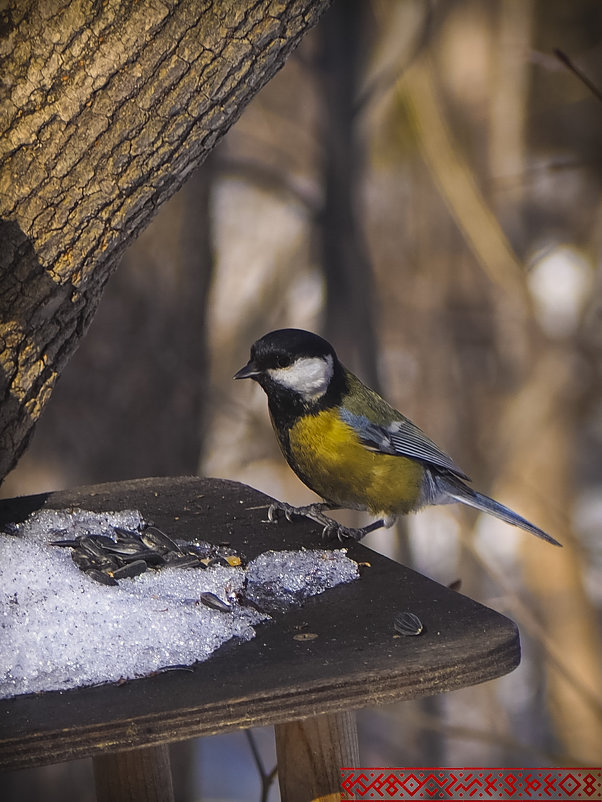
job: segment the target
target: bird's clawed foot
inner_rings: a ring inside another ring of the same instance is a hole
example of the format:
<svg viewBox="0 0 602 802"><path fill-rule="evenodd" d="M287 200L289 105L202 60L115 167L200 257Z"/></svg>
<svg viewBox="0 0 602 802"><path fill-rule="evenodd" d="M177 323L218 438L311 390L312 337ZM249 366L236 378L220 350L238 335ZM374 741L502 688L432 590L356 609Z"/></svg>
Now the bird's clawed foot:
<svg viewBox="0 0 602 802"><path fill-rule="evenodd" d="M327 509L333 509L332 505L325 502L321 503L316 503L299 507L295 507L284 502L275 501L268 507L268 520L272 522L277 520L277 513L282 512L288 521L292 522L294 516L301 517L307 517L325 527L327 527L337 523L332 519L325 515L323 511Z"/></svg>
<svg viewBox="0 0 602 802"><path fill-rule="evenodd" d="M277 520L277 513L282 512L288 521L292 522L294 516L306 517L322 526L322 539L336 536L340 542L346 539L359 541L367 534L383 526L385 521L381 520L375 521L363 528L353 528L345 526L324 514L324 510L336 509L336 507L326 502L312 504L300 507L295 507L284 502L275 501L268 507L268 520L272 522Z"/></svg>

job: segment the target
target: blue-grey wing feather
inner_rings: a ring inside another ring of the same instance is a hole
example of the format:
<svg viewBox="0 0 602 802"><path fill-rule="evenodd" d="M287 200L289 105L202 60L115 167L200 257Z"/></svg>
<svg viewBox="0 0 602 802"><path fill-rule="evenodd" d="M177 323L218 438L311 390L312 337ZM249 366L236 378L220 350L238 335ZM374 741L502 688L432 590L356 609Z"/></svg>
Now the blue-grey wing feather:
<svg viewBox="0 0 602 802"><path fill-rule="evenodd" d="M407 419L394 420L389 426L382 426L371 421L363 415L357 415L342 407L340 411L340 418L353 428L366 448L382 453L407 457L423 461L429 465L444 469L461 478L470 478L416 426Z"/></svg>

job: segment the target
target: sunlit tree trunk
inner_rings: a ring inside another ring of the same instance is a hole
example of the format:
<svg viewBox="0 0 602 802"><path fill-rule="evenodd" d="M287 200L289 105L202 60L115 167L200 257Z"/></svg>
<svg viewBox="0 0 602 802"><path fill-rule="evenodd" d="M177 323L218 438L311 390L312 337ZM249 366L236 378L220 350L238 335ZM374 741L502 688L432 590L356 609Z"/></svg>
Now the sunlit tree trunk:
<svg viewBox="0 0 602 802"><path fill-rule="evenodd" d="M522 555L525 582L532 595L535 616L542 626L538 634L545 657L541 669L545 681L548 706L553 718L555 734L567 755L585 763L597 764L602 754L602 669L600 661L602 650L594 608L583 587L583 555L574 538L570 525L574 494L576 425L583 387L571 349L567 347L555 347L542 354L528 382L510 403L500 426L501 440L498 452L503 459L494 491L565 544L563 549L546 548L533 538L524 540Z"/></svg>
<svg viewBox="0 0 602 802"><path fill-rule="evenodd" d="M31 4L12 3L3 11L0 45L3 79L0 100L0 345L0 479L16 463L65 363L76 348L93 315L105 283L130 240L148 223L158 207L180 187L238 116L245 105L270 78L326 6L329 0L258 0L250 5L229 0L137 3L112 0L99 4L40 0Z"/></svg>

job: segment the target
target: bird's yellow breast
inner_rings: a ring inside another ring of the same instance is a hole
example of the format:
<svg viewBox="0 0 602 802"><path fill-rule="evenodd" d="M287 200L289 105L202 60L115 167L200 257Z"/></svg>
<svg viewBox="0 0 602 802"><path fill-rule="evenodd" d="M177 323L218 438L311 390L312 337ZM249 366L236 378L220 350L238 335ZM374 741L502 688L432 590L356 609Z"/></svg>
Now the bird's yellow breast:
<svg viewBox="0 0 602 802"><path fill-rule="evenodd" d="M408 512L417 508L424 471L421 463L408 458L371 451L362 445L355 431L339 417L336 409L328 409L313 415L307 415L297 420L288 432L288 448L282 443L284 453L293 469L306 484L323 498L346 508L367 510L375 514L396 515Z"/></svg>

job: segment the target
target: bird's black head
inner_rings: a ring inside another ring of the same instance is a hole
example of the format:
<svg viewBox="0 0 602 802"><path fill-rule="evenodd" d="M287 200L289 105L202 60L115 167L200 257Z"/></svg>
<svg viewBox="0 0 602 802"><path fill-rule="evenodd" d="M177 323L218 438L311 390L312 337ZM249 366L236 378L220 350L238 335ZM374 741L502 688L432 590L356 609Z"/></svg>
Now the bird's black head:
<svg viewBox="0 0 602 802"><path fill-rule="evenodd" d="M234 379L252 378L262 386L268 396L271 408L275 405L282 404L309 407L318 405L323 406L326 400L330 400L334 390L344 383L344 372L331 345L318 335L299 329L282 329L268 333L254 343L251 349L251 358L247 365L235 374Z"/></svg>

